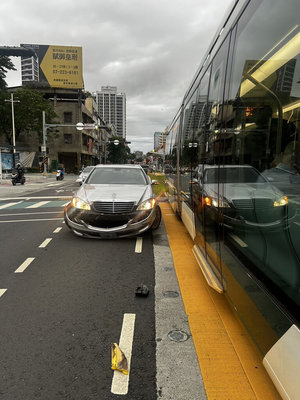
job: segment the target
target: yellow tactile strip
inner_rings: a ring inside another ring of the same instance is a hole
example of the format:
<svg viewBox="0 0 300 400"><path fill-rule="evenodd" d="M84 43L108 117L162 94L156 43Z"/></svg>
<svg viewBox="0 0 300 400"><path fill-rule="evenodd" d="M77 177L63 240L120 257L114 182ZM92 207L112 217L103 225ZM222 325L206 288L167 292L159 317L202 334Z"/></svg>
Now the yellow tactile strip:
<svg viewBox="0 0 300 400"><path fill-rule="evenodd" d="M281 398L272 383L262 364L261 356L245 329L239 321L229 305L224 295L216 292L207 285L203 277L200 269L192 252L193 243L186 229L173 212L168 203L160 203L178 280L196 351L207 395L208 400L280 400Z"/></svg>

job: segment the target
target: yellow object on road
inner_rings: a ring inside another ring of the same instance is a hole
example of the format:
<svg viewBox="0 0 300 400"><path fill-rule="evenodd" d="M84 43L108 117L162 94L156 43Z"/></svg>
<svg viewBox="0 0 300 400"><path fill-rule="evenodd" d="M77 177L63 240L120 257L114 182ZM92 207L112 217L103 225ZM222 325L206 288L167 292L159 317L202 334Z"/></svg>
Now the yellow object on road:
<svg viewBox="0 0 300 400"><path fill-rule="evenodd" d="M124 354L120 348L119 348L118 344L114 343L111 345L112 363L112 370L117 370L121 372L126 375L128 375L128 365L127 360Z"/></svg>

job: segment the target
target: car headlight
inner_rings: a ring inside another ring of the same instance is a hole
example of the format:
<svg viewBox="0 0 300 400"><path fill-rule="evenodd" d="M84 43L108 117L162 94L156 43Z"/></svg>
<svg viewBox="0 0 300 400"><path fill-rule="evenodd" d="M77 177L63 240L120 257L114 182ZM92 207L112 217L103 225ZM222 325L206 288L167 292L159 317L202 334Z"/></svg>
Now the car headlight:
<svg viewBox="0 0 300 400"><path fill-rule="evenodd" d="M144 210L149 210L153 209L156 203L155 199L153 198L151 199L149 199L141 203L137 208L137 210L141 210L146 211Z"/></svg>
<svg viewBox="0 0 300 400"><path fill-rule="evenodd" d="M230 208L230 206L228 202L224 199L219 198L219 199L207 196L205 197L204 197L203 201L205 205L209 206L225 208Z"/></svg>
<svg viewBox="0 0 300 400"><path fill-rule="evenodd" d="M75 196L72 200L72 206L79 209L87 210L91 210L90 204L89 204L81 199L76 197Z"/></svg>
<svg viewBox="0 0 300 400"><path fill-rule="evenodd" d="M288 204L288 198L287 196L283 196L277 200L274 201L273 206L276 207L284 206Z"/></svg>

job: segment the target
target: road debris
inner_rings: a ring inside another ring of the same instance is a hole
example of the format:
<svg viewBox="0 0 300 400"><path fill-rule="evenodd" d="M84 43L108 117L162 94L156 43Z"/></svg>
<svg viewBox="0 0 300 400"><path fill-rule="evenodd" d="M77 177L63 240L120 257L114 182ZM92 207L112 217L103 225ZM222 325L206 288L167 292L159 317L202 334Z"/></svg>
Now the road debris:
<svg viewBox="0 0 300 400"><path fill-rule="evenodd" d="M110 369L119 371L126 375L128 375L128 365L127 360L124 354L120 348L119 347L117 343L113 343L111 346L112 361L112 365Z"/></svg>
<svg viewBox="0 0 300 400"><path fill-rule="evenodd" d="M135 292L136 296L145 297L147 297L149 293L149 290L147 286L143 284L142 284L136 288Z"/></svg>

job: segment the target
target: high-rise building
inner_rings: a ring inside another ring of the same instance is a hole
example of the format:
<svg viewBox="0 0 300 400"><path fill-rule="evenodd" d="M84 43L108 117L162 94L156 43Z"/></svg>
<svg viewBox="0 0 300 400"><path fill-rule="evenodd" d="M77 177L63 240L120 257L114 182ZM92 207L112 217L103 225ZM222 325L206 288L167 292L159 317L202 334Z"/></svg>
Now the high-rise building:
<svg viewBox="0 0 300 400"><path fill-rule="evenodd" d="M21 57L21 70L22 80L22 84L23 86L25 82L38 82L39 80L39 66L37 58L36 58L32 56L30 57Z"/></svg>
<svg viewBox="0 0 300 400"><path fill-rule="evenodd" d="M117 93L117 87L113 86L102 86L100 91L96 91L96 99L98 106L98 111L99 117L103 119L106 123L114 125L117 135L126 139L126 97L125 93Z"/></svg>
<svg viewBox="0 0 300 400"><path fill-rule="evenodd" d="M161 146L160 147L160 142L161 132L154 132L154 150L157 151Z"/></svg>
<svg viewBox="0 0 300 400"><path fill-rule="evenodd" d="M167 133L165 132L154 132L154 150L156 151L162 148L164 148L164 145L166 141L166 137Z"/></svg>

